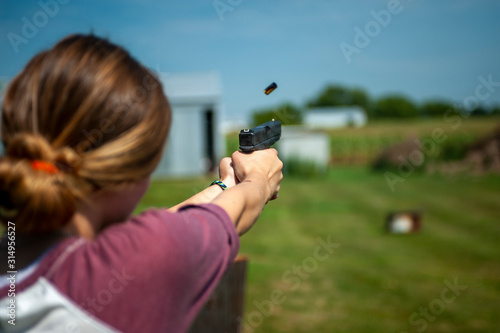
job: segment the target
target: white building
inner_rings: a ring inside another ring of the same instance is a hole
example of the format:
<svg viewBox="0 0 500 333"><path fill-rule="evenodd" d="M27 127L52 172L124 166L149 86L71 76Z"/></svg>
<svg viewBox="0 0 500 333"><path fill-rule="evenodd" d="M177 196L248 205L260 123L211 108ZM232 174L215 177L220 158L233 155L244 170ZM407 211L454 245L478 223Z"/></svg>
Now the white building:
<svg viewBox="0 0 500 333"><path fill-rule="evenodd" d="M323 171L327 168L330 158L329 138L327 134L308 130L301 126L283 126L281 138L276 145L281 159L285 162L292 160L306 161L314 163L318 170Z"/></svg>
<svg viewBox="0 0 500 333"><path fill-rule="evenodd" d="M169 135L164 154L153 176L157 177L174 176L186 176L199 175L217 169L219 159L224 153L225 140L220 127L222 110L221 100L222 96L222 85L219 75L214 72L207 73L167 74L159 74L172 110L172 121Z"/></svg>
<svg viewBox="0 0 500 333"><path fill-rule="evenodd" d="M304 124L310 128L325 129L337 128L350 126L359 127L364 126L367 122L367 118L365 110L358 106L343 106L339 107L322 107L307 109L304 116Z"/></svg>

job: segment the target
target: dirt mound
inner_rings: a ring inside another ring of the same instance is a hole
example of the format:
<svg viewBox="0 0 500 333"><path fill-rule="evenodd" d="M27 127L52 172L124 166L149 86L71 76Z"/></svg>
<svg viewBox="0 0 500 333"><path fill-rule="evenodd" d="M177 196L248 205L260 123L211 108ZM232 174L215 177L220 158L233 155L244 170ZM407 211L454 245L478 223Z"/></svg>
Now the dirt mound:
<svg viewBox="0 0 500 333"><path fill-rule="evenodd" d="M477 173L494 172L500 172L500 125L489 135L479 140L468 149L464 162L473 166L473 171Z"/></svg>
<svg viewBox="0 0 500 333"><path fill-rule="evenodd" d="M454 174L458 173L481 174L493 172L500 173L500 125L494 131L466 148L465 157L460 160L448 161L446 162L434 160L434 157L426 156L420 140L416 137L410 138L403 142L388 148L378 155L372 164L373 169L378 170L393 170L405 166L414 170L424 170L430 173L435 173Z"/></svg>
<svg viewBox="0 0 500 333"><path fill-rule="evenodd" d="M377 156L372 164L372 169L379 170L396 169L404 164L411 163L416 168L423 167L424 163L424 157L421 151L421 141L415 136L408 138L407 140L388 148L383 151Z"/></svg>
<svg viewBox="0 0 500 333"><path fill-rule="evenodd" d="M464 160L450 162L434 163L428 166L427 170L431 173L437 172L447 174L464 173L476 174L476 175L493 172L500 173L500 126L497 126L494 131L485 137L480 139L468 147Z"/></svg>

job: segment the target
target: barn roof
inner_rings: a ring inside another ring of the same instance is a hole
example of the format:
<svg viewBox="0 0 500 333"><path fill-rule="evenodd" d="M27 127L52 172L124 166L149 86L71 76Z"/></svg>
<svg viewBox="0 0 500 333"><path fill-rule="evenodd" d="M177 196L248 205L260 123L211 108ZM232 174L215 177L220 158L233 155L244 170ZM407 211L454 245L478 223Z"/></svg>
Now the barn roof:
<svg viewBox="0 0 500 333"><path fill-rule="evenodd" d="M185 103L208 102L217 102L222 95L222 85L220 77L217 72L202 72L200 73L184 73L180 74L164 73L160 73L159 77L163 84L165 93L169 99L171 103Z"/></svg>

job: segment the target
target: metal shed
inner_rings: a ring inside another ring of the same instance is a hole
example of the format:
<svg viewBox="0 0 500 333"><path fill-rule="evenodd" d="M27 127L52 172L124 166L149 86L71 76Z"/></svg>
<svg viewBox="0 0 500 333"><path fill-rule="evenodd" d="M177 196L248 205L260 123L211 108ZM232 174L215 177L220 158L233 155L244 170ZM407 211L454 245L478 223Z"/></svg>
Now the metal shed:
<svg viewBox="0 0 500 333"><path fill-rule="evenodd" d="M224 148L225 143L220 126L222 119L222 85L219 75L215 72L202 73L164 74L159 75L172 110L172 122L169 136L162 159L153 175L155 177L176 177L200 175L217 169L219 159L224 153Z"/></svg>
<svg viewBox="0 0 500 333"><path fill-rule="evenodd" d="M172 123L167 143L161 161L153 174L155 178L168 177L177 177L201 175L217 169L219 158L224 155L225 139L222 133L222 86L220 76L215 72L207 72L203 73L186 73L180 74L160 73L159 76L172 109ZM0 155L4 154L4 147L0 142Z"/></svg>

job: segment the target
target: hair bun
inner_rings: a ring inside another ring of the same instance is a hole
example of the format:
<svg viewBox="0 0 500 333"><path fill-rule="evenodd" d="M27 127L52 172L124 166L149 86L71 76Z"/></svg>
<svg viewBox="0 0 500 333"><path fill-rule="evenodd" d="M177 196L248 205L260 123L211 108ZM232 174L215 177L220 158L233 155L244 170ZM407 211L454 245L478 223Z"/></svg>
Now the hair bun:
<svg viewBox="0 0 500 333"><path fill-rule="evenodd" d="M70 173L77 174L82 161L81 157L70 147L63 147L55 150L43 136L24 132L14 135L7 145L8 146L6 155L15 159L27 159L32 161L37 160L46 161L52 163L60 170L66 173Z"/></svg>
<svg viewBox="0 0 500 333"><path fill-rule="evenodd" d="M56 173L40 172L32 167L32 162L36 160L47 161L53 164L57 161L65 162L77 155L68 148L55 151L44 137L31 134L21 133L12 137L7 146L7 156L0 158L0 219L5 225L9 220L16 223L16 231L22 233L47 232L59 229L68 223L76 210L77 193L74 189L74 177L61 172Z"/></svg>
<svg viewBox="0 0 500 333"><path fill-rule="evenodd" d="M53 149L46 139L42 136L25 132L16 134L7 142L7 148L6 155L10 157L18 159L39 160L49 161L52 162L54 157L54 153Z"/></svg>

